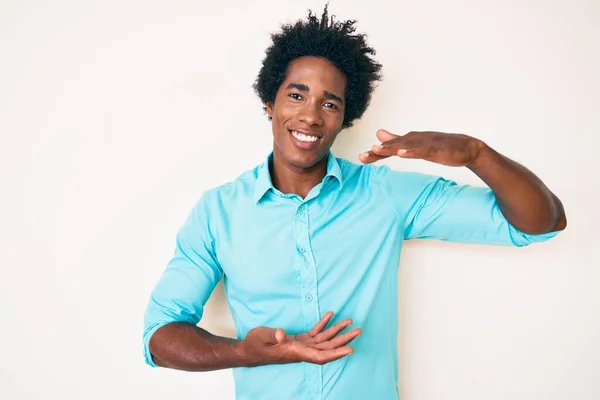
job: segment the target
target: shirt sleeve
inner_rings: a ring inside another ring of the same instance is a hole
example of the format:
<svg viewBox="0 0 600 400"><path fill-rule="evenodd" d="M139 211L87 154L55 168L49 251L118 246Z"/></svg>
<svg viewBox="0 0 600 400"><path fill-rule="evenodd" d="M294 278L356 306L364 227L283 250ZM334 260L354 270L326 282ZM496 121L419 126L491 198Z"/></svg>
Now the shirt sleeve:
<svg viewBox="0 0 600 400"><path fill-rule="evenodd" d="M143 339L145 360L147 364L156 367L149 349L149 340L156 330L165 325L174 322L185 322L195 325L199 322L202 316L204 306L223 274L222 270L217 260L214 249L215 240L209 221L209 197L206 193L193 208L177 235L174 254L153 290L150 297L144 317L144 328Z"/></svg>
<svg viewBox="0 0 600 400"><path fill-rule="evenodd" d="M476 244L502 245L522 247L532 243L544 241L556 236L559 232L553 232L542 234L527 234L513 227L502 214L493 192L490 188L465 185L459 185L454 181L421 173L393 171L387 166L374 167L374 174L401 220L404 239L437 239L445 241Z"/></svg>

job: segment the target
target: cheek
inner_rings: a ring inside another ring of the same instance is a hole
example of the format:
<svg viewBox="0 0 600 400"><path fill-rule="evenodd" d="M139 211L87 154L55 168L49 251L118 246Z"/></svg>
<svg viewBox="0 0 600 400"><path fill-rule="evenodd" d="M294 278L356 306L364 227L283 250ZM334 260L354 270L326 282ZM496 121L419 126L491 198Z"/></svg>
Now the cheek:
<svg viewBox="0 0 600 400"><path fill-rule="evenodd" d="M336 139L339 134L339 130L338 132L332 135L331 134L330 142L333 143Z"/></svg>
<svg viewBox="0 0 600 400"><path fill-rule="evenodd" d="M274 113L272 114L272 118L275 123L281 126L281 125L285 126L294 116L293 112L290 112L290 109L285 107L281 107L278 109L274 110Z"/></svg>
<svg viewBox="0 0 600 400"><path fill-rule="evenodd" d="M337 132L341 131L343 122L343 113L333 116L331 116L331 118L327 120L327 125L329 133L330 132ZM337 134L333 135L337 137Z"/></svg>
<svg viewBox="0 0 600 400"><path fill-rule="evenodd" d="M281 100L279 104L279 108L277 110L278 117L281 119L289 119L294 113L295 112L294 107L291 107L285 100Z"/></svg>

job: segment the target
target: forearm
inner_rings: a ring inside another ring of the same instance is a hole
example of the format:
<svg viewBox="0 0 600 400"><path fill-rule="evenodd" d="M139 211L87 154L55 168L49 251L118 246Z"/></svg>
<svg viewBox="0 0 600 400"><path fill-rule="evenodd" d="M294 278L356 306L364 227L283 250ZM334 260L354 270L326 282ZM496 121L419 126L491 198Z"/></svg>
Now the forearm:
<svg viewBox="0 0 600 400"><path fill-rule="evenodd" d="M564 229L566 225L566 218L562 203L544 184L537 176L523 166L503 156L481 142L481 150L475 161L468 167L484 181L494 192L501 211L507 220L516 228L523 232L531 234L539 234Z"/></svg>
<svg viewBox="0 0 600 400"><path fill-rule="evenodd" d="M161 327L151 337L149 345L154 361L158 366L188 371L207 371L238 367L245 367L257 365L257 361L243 351L242 341L213 335L206 331L191 324L176 322Z"/></svg>

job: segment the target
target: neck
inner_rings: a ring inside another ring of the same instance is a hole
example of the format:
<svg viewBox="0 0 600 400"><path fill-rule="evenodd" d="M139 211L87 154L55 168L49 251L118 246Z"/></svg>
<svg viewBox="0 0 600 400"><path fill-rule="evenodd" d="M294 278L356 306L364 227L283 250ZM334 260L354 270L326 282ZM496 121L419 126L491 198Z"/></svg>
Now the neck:
<svg viewBox="0 0 600 400"><path fill-rule="evenodd" d="M321 183L326 174L327 170L328 156L326 156L315 165L309 168L301 168L293 166L287 163L278 156L277 152L273 152L273 163L269 165L272 182L274 187L284 194L288 194L292 193L300 196L304 199L308 194L312 188Z"/></svg>

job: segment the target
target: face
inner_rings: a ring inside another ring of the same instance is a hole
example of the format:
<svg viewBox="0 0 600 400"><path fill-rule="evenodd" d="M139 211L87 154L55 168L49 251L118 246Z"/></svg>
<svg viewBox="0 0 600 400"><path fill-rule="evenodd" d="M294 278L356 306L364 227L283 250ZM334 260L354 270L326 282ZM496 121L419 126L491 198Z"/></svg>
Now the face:
<svg viewBox="0 0 600 400"><path fill-rule="evenodd" d="M337 135L341 131L344 115L346 78L344 74L327 60L314 57L302 57L291 62L288 68L286 78L279 88L274 102L266 103L267 113L272 119L272 126L274 138L274 156L277 160L297 169L310 169L319 163L327 154Z"/></svg>

